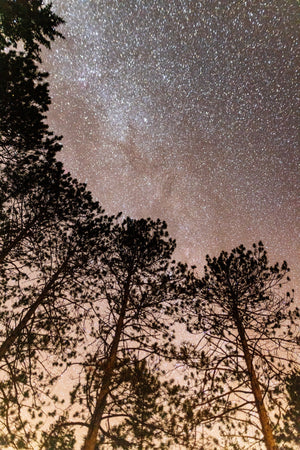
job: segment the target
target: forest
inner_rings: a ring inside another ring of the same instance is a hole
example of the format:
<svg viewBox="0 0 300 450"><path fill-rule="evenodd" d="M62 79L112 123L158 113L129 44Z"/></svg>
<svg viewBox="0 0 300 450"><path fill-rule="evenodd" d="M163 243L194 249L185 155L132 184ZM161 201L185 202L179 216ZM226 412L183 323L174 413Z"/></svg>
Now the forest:
<svg viewBox="0 0 300 450"><path fill-rule="evenodd" d="M295 306L293 290L288 291L289 268L286 262L271 264L262 241L247 249L242 244L228 253L224 251L215 257L206 256L206 266L200 269L174 260L175 240L170 238L165 221L106 214L84 184L75 179L60 162L61 140L47 125L47 112L51 103L47 74L42 67L42 51L56 39L63 39L63 20L54 13L51 5L38 0L0 0L0 265L1 288L0 307L0 449L19 449L163 449L215 450L222 449L296 449L300 441L299 309Z"/></svg>

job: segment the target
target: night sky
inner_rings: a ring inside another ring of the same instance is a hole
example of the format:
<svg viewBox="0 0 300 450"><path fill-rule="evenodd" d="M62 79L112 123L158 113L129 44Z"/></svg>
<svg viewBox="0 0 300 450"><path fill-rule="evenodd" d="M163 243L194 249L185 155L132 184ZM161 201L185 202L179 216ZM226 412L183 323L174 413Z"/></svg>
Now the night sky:
<svg viewBox="0 0 300 450"><path fill-rule="evenodd" d="M72 175L85 182L108 213L122 212L132 217L158 217L167 221L170 233L177 241L176 257L202 268L206 253L217 256L222 249L229 250L242 243L247 246L259 240L263 241L273 261L286 259L292 269L291 276L300 287L299 274L296 269L299 252L298 221L299 163L297 79L297 51L299 47L299 5L297 0L258 1L254 0L207 0L201 1L169 0L53 0L53 9L67 21L61 30L67 39L57 41L44 56L44 67L52 73L49 80L52 99L49 122L55 132L64 136L61 158Z"/></svg>

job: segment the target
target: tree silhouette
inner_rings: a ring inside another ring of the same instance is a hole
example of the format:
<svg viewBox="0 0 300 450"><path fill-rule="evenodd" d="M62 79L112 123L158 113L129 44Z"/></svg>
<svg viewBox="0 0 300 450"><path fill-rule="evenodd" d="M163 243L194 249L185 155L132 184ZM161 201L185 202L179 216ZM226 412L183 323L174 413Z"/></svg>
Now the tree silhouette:
<svg viewBox="0 0 300 450"><path fill-rule="evenodd" d="M194 324L190 323L191 331L197 329L202 331L205 352L210 357L211 371L206 367L206 375L212 390L226 398L227 406L230 412L228 426L237 434L247 437L250 424L260 431L254 435L252 439L259 441L262 432L264 442L268 450L277 449L273 431L275 423L283 406L284 390L282 383L285 378L297 364L296 353L295 321L298 315L298 310L290 310L293 300L289 293L283 295L280 290L282 283L289 280L287 274L289 270L285 261L280 268L278 263L272 266L268 263L267 255L261 242L248 251L242 246L235 249L229 254L223 251L217 259L208 257L204 276L199 282L197 295L190 304L195 315ZM235 420L230 420L234 411L238 412L236 418L241 420L236 430ZM258 419L254 415L256 409Z"/></svg>
<svg viewBox="0 0 300 450"><path fill-rule="evenodd" d="M178 413L178 406L183 390L181 386L172 379L167 378L158 363L144 360L135 360L131 358L116 371L110 392L110 398L106 406L104 425L100 427L100 441L102 445L111 448L159 449L170 448L172 444L180 442L182 429L175 424Z"/></svg>
<svg viewBox="0 0 300 450"><path fill-rule="evenodd" d="M43 390L51 395L51 387L56 374L49 366L42 366L47 354L56 355L54 365L67 364L68 355L73 354L82 333L81 320L84 309L81 299L85 296L90 260L104 250L113 218L107 217L83 184L79 183L64 171L63 165L55 160L55 156L60 147L58 138L48 131L44 115L50 103L46 74L40 71L41 45L49 47L54 38L61 35L56 29L63 21L51 11L51 6L35 0L29 2L17 1L1 1L0 8L1 27L0 36L0 112L1 116L0 135L0 283L1 297L0 332L0 366L2 373L0 394L3 407L0 411L3 445L27 446L36 436L36 432L31 430L28 416L34 424L43 404L40 394Z"/></svg>
<svg viewBox="0 0 300 450"><path fill-rule="evenodd" d="M67 363L68 355L73 353L83 331L80 325L82 314L86 314L82 300L86 295L89 284L88 280L90 261L104 251L109 242L108 233L114 218L105 216L98 203L93 201L84 184L79 183L64 171L62 164L56 161L52 153L26 152L18 151L12 158L4 163L0 177L1 194L0 253L1 306L0 325L0 366L3 372L2 396L6 406L2 412L4 433L14 441L14 434L24 432L28 443L35 435L29 432L29 424L24 422L22 404L26 405L27 413L37 409L42 383L46 393L51 385L50 367L45 371L39 362L45 359L44 352L57 355L56 361ZM10 416L11 426L7 429L7 416ZM31 403L23 398L28 398L29 394L32 399ZM43 374L49 372L50 379ZM16 401L20 407L15 409ZM41 376L43 381L36 382ZM18 427L14 430L13 423Z"/></svg>
<svg viewBox="0 0 300 450"><path fill-rule="evenodd" d="M69 357L73 355L84 331L81 323L86 313L86 302L89 279L90 260L105 250L110 221L101 214L97 217L94 210L87 210L82 202L82 217L69 215L67 219L48 223L41 229L38 222L32 227L28 236L11 251L2 266L1 272L2 308L0 320L1 331L0 357L3 374L1 395L6 404L5 413L10 415L11 423L17 424L17 418L21 418L21 401L23 394L28 397L28 393L34 396L34 407L28 407L34 413L37 409L37 401L41 387L45 384L45 392L51 390L51 369L48 363L47 368L50 378L45 377L43 367L39 367L39 362L45 360L45 353L56 355L53 364L67 364ZM15 408L16 402L19 402L19 408ZM26 432L30 441L30 435Z"/></svg>
<svg viewBox="0 0 300 450"><path fill-rule="evenodd" d="M264 441L268 450L276 449L276 441L290 450L299 437L298 414L299 363L296 359L298 340L294 333L299 310L292 310L292 296L281 294L280 285L289 280L287 263L270 265L262 243L248 251L242 246L212 259L208 256L204 277L199 279L182 264L171 260L176 241L169 239L165 222L148 219L135 220L127 218L120 224L115 216L108 217L85 187L69 174L56 159L61 140L50 131L45 120L50 101L46 73L40 69L42 46L49 48L56 37L63 37L57 29L64 21L53 13L51 5L39 0L1 0L0 5L0 359L0 448L74 449L76 441L75 426L88 430L82 450L95 450L99 448L168 448L174 444L188 449L221 448L217 438L199 433L199 427L213 427L221 421L220 434L224 439L223 448L242 448L240 437L254 445ZM71 402L64 407L53 389L60 375L67 377L71 367L80 368L76 382L71 388ZM191 333L200 335L197 345L187 342L177 347L175 323L186 322ZM170 369L173 360L187 367L183 384L170 380L163 368ZM48 432L44 420L49 422Z"/></svg>
<svg viewBox="0 0 300 450"><path fill-rule="evenodd" d="M279 444L284 444L285 450L292 450L296 447L294 446L299 444L300 440L300 424L299 420L300 414L300 375L299 371L293 371L287 378L286 383L286 387L288 395L287 400L286 410L283 416L283 422L281 428L277 431L276 436Z"/></svg>
<svg viewBox="0 0 300 450"><path fill-rule="evenodd" d="M156 343L160 341L160 346L166 345L173 340L173 332L169 327L169 322L166 318L166 308L172 308L173 295L172 284L184 277L184 269L172 268L171 257L176 243L168 237L165 223L148 219L134 220L127 218L112 231L113 239L111 246L101 260L101 264L96 266L98 281L94 283L95 289L101 294L94 306L97 319L91 329L91 337L94 342L95 349L93 353L88 353L84 361L86 375L84 384L79 383L72 396L75 404L80 398L84 403L84 408L77 413L90 425L83 449L95 449L101 426L108 407L108 402L112 402L114 381L117 373L126 367L156 352Z"/></svg>
<svg viewBox="0 0 300 450"><path fill-rule="evenodd" d="M53 136L48 130L48 125L44 123L45 115L50 103L50 99L46 79L48 74L40 70L41 55L42 45L50 49L50 44L57 36L62 37L61 33L57 31L57 27L64 21L53 13L50 5L43 5L42 0L33 0L29 2L4 0L0 4L0 18L1 22L0 37L0 146L7 151L12 146L16 149L31 150L44 147L58 149L58 138Z"/></svg>

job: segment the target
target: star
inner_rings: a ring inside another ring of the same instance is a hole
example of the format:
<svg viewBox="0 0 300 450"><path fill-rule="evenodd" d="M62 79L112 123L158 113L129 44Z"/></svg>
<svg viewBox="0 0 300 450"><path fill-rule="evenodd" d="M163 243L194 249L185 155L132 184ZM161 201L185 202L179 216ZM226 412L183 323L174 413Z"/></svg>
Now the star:
<svg viewBox="0 0 300 450"><path fill-rule="evenodd" d="M246 1L129 0L125 2L106 0L69 1L53 0L53 8L66 22L62 29L66 39L57 41L50 52L44 54L44 65L49 71L52 102L49 118L54 132L64 135L61 158L73 175L86 182L94 195L110 214L120 211L133 217L159 217L167 221L171 235L177 239L177 257L201 268L205 254L216 255L223 249L228 250L242 243L246 245L262 240L274 260L288 260L295 286L300 285L297 269L297 202L299 190L297 116L298 105L296 76L297 72L296 56L299 40L296 17L299 9L296 1L280 0L276 2Z"/></svg>

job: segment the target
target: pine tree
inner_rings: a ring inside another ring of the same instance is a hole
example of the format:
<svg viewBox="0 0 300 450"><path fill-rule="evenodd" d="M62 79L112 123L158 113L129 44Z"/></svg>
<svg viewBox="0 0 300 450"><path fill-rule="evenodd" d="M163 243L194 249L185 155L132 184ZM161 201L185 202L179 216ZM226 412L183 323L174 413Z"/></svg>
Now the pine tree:
<svg viewBox="0 0 300 450"><path fill-rule="evenodd" d="M87 354L84 360L85 374L85 382L78 384L72 395L74 406L82 403L75 415L88 423L89 429L83 448L96 450L100 435L99 431L110 408L121 387L114 391L115 380L119 373L136 365L142 359L158 353L161 347L167 348L174 336L174 332L170 327L170 321L166 315L166 309L172 309L174 292L171 286L185 277L185 268L177 269L171 264L171 257L176 243L168 237L165 223L148 219L134 220L127 218L112 231L113 241L109 250L101 260L101 264L96 266L98 281L94 283L95 290L101 293L94 306L96 317L91 333L94 351Z"/></svg>
<svg viewBox="0 0 300 450"><path fill-rule="evenodd" d="M40 0L23 1L19 0L1 0L0 5L0 115L1 119L0 126L0 152L11 154L11 148L24 151L47 147L58 151L58 138L48 131L48 126L44 121L50 102L48 83L45 81L48 75L40 69L42 46L49 48L51 43L56 37L62 37L61 33L57 30L58 26L63 23L62 19L53 13L50 4L46 5Z"/></svg>
<svg viewBox="0 0 300 450"><path fill-rule="evenodd" d="M234 434L246 437L253 427L257 430L253 437L254 442L263 439L267 450L273 450L277 448L274 436L274 427L284 403L284 390L282 382L297 364L297 346L295 321L299 315L298 309L292 310L293 299L289 293L283 295L280 289L282 284L289 280L288 275L289 270L286 263L270 266L264 246L260 243L248 251L242 246L235 249L229 254L222 252L218 258L207 257L204 277L198 282L198 291L190 306L194 314L194 323L190 325L190 331L201 330L206 355L210 357L210 370L206 366L205 375L215 396L220 395L226 398L229 415L227 435ZM236 423L233 418L236 412Z"/></svg>
<svg viewBox="0 0 300 450"><path fill-rule="evenodd" d="M300 423L299 419L300 415L300 372L294 371L287 377L286 381L287 399L286 409L283 415L283 422L277 431L276 436L277 440L279 444L279 447L283 445L285 450L291 450L295 449L299 445L300 439Z"/></svg>
<svg viewBox="0 0 300 450"><path fill-rule="evenodd" d="M91 260L104 251L107 245L109 231L113 219L106 216L83 184L72 178L55 158L56 154L60 149L59 139L50 132L44 120L50 101L46 79L47 75L40 70L42 45L48 47L55 37L62 35L56 29L63 21L52 12L51 5L44 5L42 1L34 0L28 2L7 0L0 3L0 69L0 116L0 288L1 292L0 335L1 404L0 413L2 447L15 445L19 448L30 445L38 438L35 426L39 427L46 396L56 403L56 397L50 393L58 371L51 367L67 366L70 356L74 354L84 332L81 326L82 318L86 313L82 300L86 298ZM45 360L49 357L53 362L45 365Z"/></svg>

